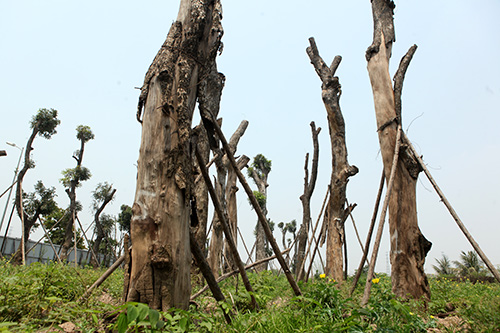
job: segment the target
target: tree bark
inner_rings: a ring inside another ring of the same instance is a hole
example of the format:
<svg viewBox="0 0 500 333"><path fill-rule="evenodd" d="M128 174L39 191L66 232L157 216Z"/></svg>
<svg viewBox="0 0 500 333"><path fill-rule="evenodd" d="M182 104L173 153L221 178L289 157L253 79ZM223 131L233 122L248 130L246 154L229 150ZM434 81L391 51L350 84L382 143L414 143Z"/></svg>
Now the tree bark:
<svg viewBox="0 0 500 333"><path fill-rule="evenodd" d="M334 76L341 60L340 56L335 57L330 67L328 67L319 54L314 38L309 38L310 46L307 50L310 60L322 82L322 98L327 111L327 115L332 153L332 166L330 198L325 212L324 219L327 230L326 275L338 281L343 281L343 256L344 230L343 225L351 209L350 207L345 207L346 199L346 190L348 178L358 173L358 167L349 165L347 159L347 151L345 137L345 124L341 111L339 101L341 93L341 88L338 77Z"/></svg>
<svg viewBox="0 0 500 333"><path fill-rule="evenodd" d="M63 262L67 260L68 256L68 252L71 246L72 240L74 238L74 244L78 243L76 238L73 234L76 229L76 212L77 208L76 191L76 187L78 186L78 182L76 179L72 179L70 183L70 187L65 190L70 200L70 207L69 209L70 217L66 226L65 230L65 234L64 241L61 247L61 252L60 257ZM85 140L81 139L81 146L77 157L73 156L77 162L77 167L81 167L83 159L85 143ZM75 260L77 255L75 251Z"/></svg>
<svg viewBox="0 0 500 333"><path fill-rule="evenodd" d="M321 130L321 128L316 129L315 122L310 123L312 133L313 143L313 156L311 173L311 177L309 180L308 165L308 160L309 154L306 154L306 158L304 168L305 173L304 184L304 193L300 198L303 208L303 214L302 223L298 235L298 248L296 265L297 273L297 280L303 280L305 276L304 266L303 262L305 259L305 252L307 244L307 240L311 222L310 202L315 186L317 177L319 154L319 149L318 136Z"/></svg>
<svg viewBox="0 0 500 333"><path fill-rule="evenodd" d="M236 245L237 243L237 232L238 228L237 211L237 205L236 192L238 191L237 182L237 177L235 172L230 164L228 167L228 172L226 190L226 196L227 210L230 227L233 239ZM235 270L237 266L232 257L229 253L228 248L227 239L224 246L225 250L225 257L228 261L224 268L225 272L229 270ZM241 170L246 166L250 160L249 156L243 155L238 159L237 164L238 168Z"/></svg>
<svg viewBox="0 0 500 333"><path fill-rule="evenodd" d="M24 154L24 160L23 167L18 173L16 185L15 204L16 210L22 222L22 241L12 258L11 262L15 264L24 264L25 260L25 254L27 247L27 243L31 229L38 218L38 214L31 220L24 211L23 206L22 197L23 193L22 184L24 178L27 171L31 166L31 161L30 154L33 149L32 146L34 140L39 131L39 127L37 123L33 128L32 132L28 140Z"/></svg>
<svg viewBox="0 0 500 333"><path fill-rule="evenodd" d="M222 162L227 172L227 179L225 193L226 206L227 210L229 225L234 242L237 246L237 230L238 226L237 219L237 207L236 192L238 191L236 174L227 156L225 155ZM244 134L249 124L247 120L243 120L237 129L230 138L229 145L233 154L237 151L237 146L241 138ZM229 252L229 245L226 239L224 247L227 262L224 266L224 271L236 269L236 265L231 254ZM243 154L237 161L237 166L240 170L246 166L251 159Z"/></svg>
<svg viewBox="0 0 500 333"><path fill-rule="evenodd" d="M264 230L264 228L261 223L257 222L256 228L255 257L256 261L263 259L267 257L266 250L266 236ZM261 209L263 214L266 219L267 224L267 189L268 185L267 180L267 174L263 174L262 179L253 169L252 178L257 186L259 192L266 198L266 202ZM263 262L262 264L257 266L255 271L259 272L267 270L268 262Z"/></svg>
<svg viewBox="0 0 500 333"><path fill-rule="evenodd" d="M99 252L99 249L102 241L105 236L105 234L100 221L100 215L106 206L113 198L115 193L116 193L116 189L113 189L111 193L105 199L95 213L94 217L96 232L96 238L93 245L93 253L98 256ZM92 256L91 263L95 268L99 266L99 262L98 262L96 257Z"/></svg>
<svg viewBox="0 0 500 333"><path fill-rule="evenodd" d="M217 213L214 213L212 235L210 245L208 261L212 269L214 274L217 278L223 269L222 264L222 257L224 241L223 234L223 227ZM229 168L230 166L228 160L221 154L216 154L215 161L217 174L215 190L221 204L224 212L228 212L227 202L228 194L228 190L226 185ZM248 125L248 121L242 121L239 127L232 136L229 143L232 152L234 155L238 143L241 137L244 133ZM236 213L235 208L235 203L230 209L232 209L233 218ZM233 236L233 240L236 240L236 233L232 232ZM228 255L225 259L231 260L232 255ZM237 181L234 178L234 183ZM232 222L230 222L231 227Z"/></svg>
<svg viewBox="0 0 500 333"><path fill-rule="evenodd" d="M220 1L214 0L182 0L177 20L173 24L162 47L147 72L139 100L137 116L139 120L144 107L141 144L138 168L136 194L132 210L131 231L132 248L130 266L130 279L127 292L127 300L145 303L154 308L166 311L173 306L184 309L188 307L190 292L190 270L191 256L189 234L193 189L193 160L190 143L192 117L196 101L200 101L200 111L202 112L202 103L211 99L201 88L205 79L213 73L216 54L219 50L222 34Z"/></svg>
<svg viewBox="0 0 500 333"><path fill-rule="evenodd" d="M410 296L417 299L423 296L429 299L430 295L429 285L424 270L425 257L432 244L422 234L418 226L416 204L416 181L420 170L409 152L403 145L396 171L392 192L389 203L389 221L391 241L391 270L392 290L397 297L406 297ZM392 44L395 40L393 16L394 2L387 0L372 0L372 7L374 26L373 42L366 52L366 58L368 62L368 71L373 93L379 139L386 180L388 182L396 141L397 127L401 120L400 113L396 108L395 94L389 72L389 61L391 56Z"/></svg>

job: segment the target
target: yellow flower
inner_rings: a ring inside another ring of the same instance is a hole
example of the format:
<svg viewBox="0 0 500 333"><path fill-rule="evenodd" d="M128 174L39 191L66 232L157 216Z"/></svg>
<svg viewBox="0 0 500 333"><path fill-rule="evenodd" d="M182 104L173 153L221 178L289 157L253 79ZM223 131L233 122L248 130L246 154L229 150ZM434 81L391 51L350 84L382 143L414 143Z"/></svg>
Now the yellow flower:
<svg viewBox="0 0 500 333"><path fill-rule="evenodd" d="M375 284L379 283L380 282L380 278L374 278L373 280L372 278L372 283Z"/></svg>
<svg viewBox="0 0 500 333"><path fill-rule="evenodd" d="M408 313L412 316L415 315L411 312Z"/></svg>
<svg viewBox="0 0 500 333"><path fill-rule="evenodd" d="M432 315L430 315L430 318L432 319L436 318Z"/></svg>
<svg viewBox="0 0 500 333"><path fill-rule="evenodd" d="M326 276L326 274L320 274L319 278L320 277L322 279L324 279Z"/></svg>

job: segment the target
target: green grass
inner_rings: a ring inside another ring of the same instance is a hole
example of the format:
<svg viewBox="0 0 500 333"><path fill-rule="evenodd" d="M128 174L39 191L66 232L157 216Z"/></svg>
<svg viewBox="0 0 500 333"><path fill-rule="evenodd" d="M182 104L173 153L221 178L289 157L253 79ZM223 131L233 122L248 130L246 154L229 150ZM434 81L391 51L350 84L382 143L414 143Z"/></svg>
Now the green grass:
<svg viewBox="0 0 500 333"><path fill-rule="evenodd" d="M57 331L58 325L65 322L74 323L79 332L96 332L113 330L117 332L351 332L424 332L432 328L444 332L456 332L467 329L473 332L500 332L500 285L496 283L473 283L467 280L460 281L444 278L430 278L432 297L428 305L421 301L398 301L390 291L390 277L380 274L380 281L373 285L370 302L363 308L359 306L365 281L361 281L352 298L348 297L350 281L339 286L336 282L319 278L299 284L304 296L295 297L285 277L269 272L260 274L248 273L260 311L251 310L250 295L246 292L240 279L231 278L220 284L228 302L218 305L210 295L209 291L197 299L198 307L191 307L189 311L175 310L165 313L153 310L142 304L132 303L115 306L101 302L102 294L112 296L117 302L121 298L123 274L119 269L95 292L85 304L78 304L77 300L83 293L104 271L87 268L75 268L54 263L46 265L13 266L0 260L0 332L40 332ZM456 316L460 319L452 325L441 323L437 315L448 312L450 316ZM231 325L225 324L222 309L235 313Z"/></svg>

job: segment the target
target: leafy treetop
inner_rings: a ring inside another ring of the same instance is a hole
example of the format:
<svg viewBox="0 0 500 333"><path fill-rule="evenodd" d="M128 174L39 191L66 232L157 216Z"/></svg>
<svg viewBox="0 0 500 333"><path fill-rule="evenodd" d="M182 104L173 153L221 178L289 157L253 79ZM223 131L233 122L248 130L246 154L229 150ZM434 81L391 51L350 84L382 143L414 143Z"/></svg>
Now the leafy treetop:
<svg viewBox="0 0 500 333"><path fill-rule="evenodd" d="M100 205L107 200L111 201L115 198L110 197L113 195L113 189L112 184L107 183L109 182L105 182L103 183L99 183L96 187L96 188L92 193L93 198L92 207L95 210L99 209Z"/></svg>
<svg viewBox="0 0 500 333"><path fill-rule="evenodd" d="M80 125L76 127L77 135L77 139L84 142L85 143L95 138L95 137L89 126L84 125Z"/></svg>
<svg viewBox="0 0 500 333"><path fill-rule="evenodd" d="M34 132L37 131L39 135L47 139L50 139L52 135L57 134L56 128L60 123L60 119L57 119L58 111L54 109L48 109L42 108L38 110L37 114L33 116L30 125Z"/></svg>

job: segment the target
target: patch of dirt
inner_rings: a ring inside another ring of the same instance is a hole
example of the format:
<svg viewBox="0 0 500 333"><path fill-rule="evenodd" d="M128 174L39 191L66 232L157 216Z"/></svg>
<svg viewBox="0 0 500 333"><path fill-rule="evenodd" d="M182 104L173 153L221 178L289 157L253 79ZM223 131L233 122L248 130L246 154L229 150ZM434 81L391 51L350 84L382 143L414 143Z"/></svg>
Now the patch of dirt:
<svg viewBox="0 0 500 333"><path fill-rule="evenodd" d="M64 332L69 333L77 332L76 325L71 322L66 322L59 325L59 326Z"/></svg>
<svg viewBox="0 0 500 333"><path fill-rule="evenodd" d="M98 301L103 303L115 306L117 306L121 304L119 300L116 299L108 293L104 291L103 291L101 295L97 298Z"/></svg>
<svg viewBox="0 0 500 333"><path fill-rule="evenodd" d="M436 318L437 326L436 328L430 328L426 331L428 332L466 332L470 330L470 326L466 323L460 317L456 316L451 316L444 318Z"/></svg>

